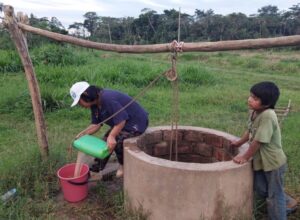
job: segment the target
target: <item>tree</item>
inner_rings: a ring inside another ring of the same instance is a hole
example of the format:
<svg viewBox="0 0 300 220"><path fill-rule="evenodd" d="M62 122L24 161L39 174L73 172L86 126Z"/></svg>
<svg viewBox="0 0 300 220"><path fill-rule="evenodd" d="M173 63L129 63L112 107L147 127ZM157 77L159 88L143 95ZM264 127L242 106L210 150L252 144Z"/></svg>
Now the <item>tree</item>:
<svg viewBox="0 0 300 220"><path fill-rule="evenodd" d="M224 18L227 20L226 24L227 24L225 29L226 29L225 33L226 37L226 39L235 40L244 39L248 38L248 26L249 21L246 15L242 13L233 13L228 15Z"/></svg>
<svg viewBox="0 0 300 220"><path fill-rule="evenodd" d="M141 10L142 14L143 12L146 17L147 17L149 25L155 34L156 32L156 31L152 23L154 22L152 21L154 17L154 16L156 13L157 12L148 8L145 8Z"/></svg>
<svg viewBox="0 0 300 220"><path fill-rule="evenodd" d="M94 35L98 26L99 17L98 16L96 12L88 12L83 15L83 16L85 19L83 23L83 26L90 32L90 36L93 37L94 37Z"/></svg>
<svg viewBox="0 0 300 220"><path fill-rule="evenodd" d="M61 23L56 17L52 17L50 21L48 21L50 20L46 17L39 18L30 13L29 22L31 26L59 33L64 34L68 34L68 33L64 28ZM29 33L27 36L28 45L29 47L33 47L38 46L45 43L54 42L54 41L38 35L34 35Z"/></svg>
<svg viewBox="0 0 300 220"><path fill-rule="evenodd" d="M192 30L193 28L193 34L197 40L210 40L210 33L209 35L212 18L214 15L214 14L213 10L210 9L206 11L202 10L196 9L194 14L195 22L193 25Z"/></svg>
<svg viewBox="0 0 300 220"><path fill-rule="evenodd" d="M193 22L193 17L188 14L184 13L183 12L180 16L181 18L180 25L181 29L180 34L180 39L182 40L186 39L185 40L191 41L191 37L190 39L191 33L190 34L191 28L191 26Z"/></svg>
<svg viewBox="0 0 300 220"><path fill-rule="evenodd" d="M269 6L265 6L258 10L259 14L258 15L259 20L260 18L260 23L261 37L276 36L280 35L281 33L281 20L279 10L277 6L267 5Z"/></svg>
<svg viewBox="0 0 300 220"><path fill-rule="evenodd" d="M124 33L123 42L127 44L134 44L135 42L135 37L133 31L133 26L134 18L132 17L125 17L127 18L122 18L121 22L123 27L124 27Z"/></svg>
<svg viewBox="0 0 300 220"><path fill-rule="evenodd" d="M10 38L10 36L6 28L5 28L0 25L0 49L15 49L13 42Z"/></svg>
<svg viewBox="0 0 300 220"><path fill-rule="evenodd" d="M230 39L226 33L225 29L228 28L229 21L230 20L225 17L221 15L216 14L211 17L211 28L209 28L209 38L213 41L225 40Z"/></svg>
<svg viewBox="0 0 300 220"><path fill-rule="evenodd" d="M293 5L290 9L290 13L289 11L286 17L288 25L289 33L292 34L300 34L300 3L296 4L298 5Z"/></svg>
<svg viewBox="0 0 300 220"><path fill-rule="evenodd" d="M74 23L68 26L69 33L77 37L81 37L85 38L89 36L89 34L87 30L84 26L83 23L77 22Z"/></svg>
<svg viewBox="0 0 300 220"><path fill-rule="evenodd" d="M51 31L53 32L62 33L60 34L65 34L69 33L65 30L65 28L59 20L55 17L51 17L51 19L48 24L50 28Z"/></svg>
<svg viewBox="0 0 300 220"><path fill-rule="evenodd" d="M178 28L178 22L179 12L174 9L170 9L172 10L164 10L164 14L162 16L162 20L163 22L159 24L161 25L163 30L162 34L164 35L160 36L163 38L165 42L170 42L177 38Z"/></svg>
<svg viewBox="0 0 300 220"><path fill-rule="evenodd" d="M134 39L135 43L139 42L143 43L144 42L149 43L153 43L156 41L157 37L158 31L157 31L159 23L159 15L156 14L157 12L148 8L145 8L140 11L142 12L136 20L135 18L132 24L132 30L135 36Z"/></svg>

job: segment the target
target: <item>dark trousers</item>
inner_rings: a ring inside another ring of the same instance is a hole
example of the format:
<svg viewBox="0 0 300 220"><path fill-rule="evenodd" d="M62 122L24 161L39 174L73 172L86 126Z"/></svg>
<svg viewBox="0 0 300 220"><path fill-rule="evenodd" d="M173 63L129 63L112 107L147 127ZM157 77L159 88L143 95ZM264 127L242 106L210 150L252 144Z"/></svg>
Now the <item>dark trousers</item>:
<svg viewBox="0 0 300 220"><path fill-rule="evenodd" d="M266 172L262 170L254 171L254 188L256 193L261 197L266 198L267 204L268 215L268 219L275 220L283 220L287 219L287 215L286 204L290 198L285 194L284 189L284 174L287 168L287 164L285 164L276 170Z"/></svg>
<svg viewBox="0 0 300 220"><path fill-rule="evenodd" d="M123 165L123 144L124 140L130 138L138 136L142 134L143 133L137 132L131 132L121 131L116 137L116 141L117 143L115 148L114 151L116 155L118 161L120 165ZM104 159L95 158L95 161L98 162L89 169L94 172L99 172L99 171L104 169L111 155L111 153L109 156ZM103 140L105 140L106 141L111 129L107 131L103 138Z"/></svg>

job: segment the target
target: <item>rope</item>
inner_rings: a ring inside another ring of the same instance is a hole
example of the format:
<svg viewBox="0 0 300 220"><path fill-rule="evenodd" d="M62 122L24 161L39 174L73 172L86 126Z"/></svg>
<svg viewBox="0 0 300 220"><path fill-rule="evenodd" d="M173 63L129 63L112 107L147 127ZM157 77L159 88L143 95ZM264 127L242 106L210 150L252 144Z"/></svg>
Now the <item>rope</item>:
<svg viewBox="0 0 300 220"><path fill-rule="evenodd" d="M173 95L172 104L173 109L172 113L171 128L170 153L169 157L171 161L172 160L173 148L173 143L174 129L175 131L175 142L174 146L175 150L175 161L178 161L178 132L179 108L179 97L178 92L179 94L178 84L178 80L176 68L176 60L177 54L176 49L175 49L172 55L172 67L171 72L172 70L172 76L171 80L172 86ZM175 125L175 130L174 128Z"/></svg>
<svg viewBox="0 0 300 220"><path fill-rule="evenodd" d="M173 94L172 105L173 107L171 124L170 151L169 159L172 160L173 148L173 141L174 125L175 127L175 161L178 161L178 131L179 111L179 97L178 78L176 69L176 65L177 53L179 52L183 52L183 46L184 42L180 42L180 9L179 11L178 32L178 43L176 40L172 40L171 47L173 51L171 60L172 64L172 68L168 71L166 75L167 79L171 81Z"/></svg>
<svg viewBox="0 0 300 220"><path fill-rule="evenodd" d="M173 147L173 143L174 123L175 125L175 161L178 161L178 130L179 110L179 97L178 78L176 68L177 53L179 52L183 52L183 46L184 42L180 42L180 8L179 11L178 32L178 43L175 39L171 44L171 48L173 49L172 57L171 59L172 65L171 72L169 72L167 78L171 81L172 85L173 97L172 103L173 107L171 125L171 130L170 151L169 159L172 160Z"/></svg>
<svg viewBox="0 0 300 220"><path fill-rule="evenodd" d="M180 22L181 24L181 11L179 7L179 12L178 25L178 42L180 42L180 37L181 27Z"/></svg>
<svg viewBox="0 0 300 220"><path fill-rule="evenodd" d="M175 40L173 40L171 44L171 49L172 47L173 52L177 52L175 53L179 52L183 52L184 41L183 43L183 41L179 42L178 42Z"/></svg>
<svg viewBox="0 0 300 220"><path fill-rule="evenodd" d="M175 150L175 161L178 161L178 124L179 114L178 112L179 108L178 91L178 82L177 80L173 82L172 81L173 93L173 101L174 115L173 113L175 128L175 146L174 144Z"/></svg>

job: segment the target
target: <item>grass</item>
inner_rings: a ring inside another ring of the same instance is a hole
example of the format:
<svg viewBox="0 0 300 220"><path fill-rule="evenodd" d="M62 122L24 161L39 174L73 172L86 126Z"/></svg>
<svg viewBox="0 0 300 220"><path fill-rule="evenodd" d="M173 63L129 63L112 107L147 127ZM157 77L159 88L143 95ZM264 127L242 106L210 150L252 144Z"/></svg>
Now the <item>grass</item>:
<svg viewBox="0 0 300 220"><path fill-rule="evenodd" d="M0 53L0 60L5 60L5 68L0 73L0 90L1 94L0 101L0 194L5 192L11 188L16 187L18 192L17 198L6 205L0 203L0 219L56 219L61 216L70 217L63 213L56 200L59 188L56 172L58 168L71 161L75 161L75 157L68 159L66 149L70 144L76 134L87 126L90 120L88 111L78 108L70 108L69 88L76 81L85 80L102 87L120 90L132 96L136 95L153 79L158 75L171 67L169 54L149 54L129 55L78 49L72 47L67 49L66 58L61 56L57 57L55 52L63 53L54 47L44 46L45 54L31 51L35 58L35 69L41 92L48 134L50 156L48 161L42 161L39 152L30 98L24 73L20 71L17 62L9 62L10 52ZM299 52L291 49L279 50L268 50L201 53L183 53L178 55L178 66L180 97L180 115L179 124L212 128L217 129L239 136L246 127L247 114L248 110L246 102L251 85L259 81L270 80L278 84L281 90L281 94L278 105L284 106L292 98L292 111L283 123L282 132L284 150L288 156L289 170L286 175L286 189L300 200L300 165L299 161L300 153L299 127L300 119L300 59ZM122 192L108 193L106 186L99 184L92 193L96 205L92 206L88 201L84 212L78 207L69 206L65 207L77 217L83 213L99 219L145 219L140 213L128 213L124 211ZM172 87L167 79L162 79L138 101L150 112L150 126L165 125L170 124L172 108ZM300 219L299 211L289 219ZM76 59L81 59L80 65L76 65Z"/></svg>

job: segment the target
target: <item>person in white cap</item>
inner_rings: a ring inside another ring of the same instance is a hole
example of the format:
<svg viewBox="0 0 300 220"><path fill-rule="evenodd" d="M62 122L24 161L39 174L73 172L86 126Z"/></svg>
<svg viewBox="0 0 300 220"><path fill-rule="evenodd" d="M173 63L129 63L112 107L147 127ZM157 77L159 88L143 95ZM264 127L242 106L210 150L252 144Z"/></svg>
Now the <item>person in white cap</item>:
<svg viewBox="0 0 300 220"><path fill-rule="evenodd" d="M70 94L73 100L71 107L76 106L78 103L81 107L90 109L91 113L91 124L77 135L76 139L83 135L96 133L100 129L103 124L103 121L113 115L113 117L104 123L110 126L110 128L106 133L103 139L106 141L110 151L110 153L115 152L120 165L116 175L119 177L123 176L123 143L124 139L141 135L145 131L148 126L148 114L140 104L135 101L118 113L117 112L130 102L132 101L132 98L126 94L113 90L107 89L103 89L93 85L89 85L89 83L82 81L83 82L78 82L73 85L70 90ZM89 169L94 172L98 172L104 169L106 164L110 156L102 160L95 158L96 163Z"/></svg>

